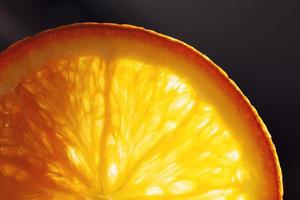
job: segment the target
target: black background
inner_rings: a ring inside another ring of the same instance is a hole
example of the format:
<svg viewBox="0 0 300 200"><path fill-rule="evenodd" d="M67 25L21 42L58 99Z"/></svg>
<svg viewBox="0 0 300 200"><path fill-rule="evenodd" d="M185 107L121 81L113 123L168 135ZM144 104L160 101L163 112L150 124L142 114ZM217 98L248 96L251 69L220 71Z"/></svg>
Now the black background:
<svg viewBox="0 0 300 200"><path fill-rule="evenodd" d="M56 0L28 0L24 1L8 0L0 0L0 50L4 50L9 45L26 36L31 35L46 29L70 23L91 21L102 22L126 23L145 27L179 39L193 46L207 55L227 72L231 78L235 81L257 109L269 129L278 152L283 172L284 181L285 199L290 200L300 200L300 190L297 186L300 179L300 158L298 154L300 146L300 119L299 115L300 109L300 65L299 30L300 16L299 11L300 5L297 1L281 0L162 0L88 0L84 1Z"/></svg>

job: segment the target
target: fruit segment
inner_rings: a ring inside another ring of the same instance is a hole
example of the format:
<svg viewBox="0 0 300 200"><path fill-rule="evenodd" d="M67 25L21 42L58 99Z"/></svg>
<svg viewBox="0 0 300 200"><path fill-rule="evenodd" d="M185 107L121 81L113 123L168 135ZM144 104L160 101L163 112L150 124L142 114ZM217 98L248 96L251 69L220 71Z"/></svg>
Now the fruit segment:
<svg viewBox="0 0 300 200"><path fill-rule="evenodd" d="M107 133L107 143L105 148L106 186L103 192L130 199L137 199L153 197L159 197L171 199L208 199L225 198L229 199L246 198L243 186L247 181L247 171L242 164L243 157L235 140L212 106L207 102L203 101L193 88L184 78L177 75L165 66L155 66L129 59L121 59L114 63L113 76L111 83L110 102L110 127Z"/></svg>
<svg viewBox="0 0 300 200"><path fill-rule="evenodd" d="M104 111L104 82L103 78L104 64L100 58L87 56L68 60L64 60L57 63L51 63L26 77L19 83L14 92L1 96L0 112L2 128L0 132L1 157L0 170L1 191L5 192L8 198L15 199L78 199L88 197L92 194L101 191L100 154L101 135L103 131Z"/></svg>

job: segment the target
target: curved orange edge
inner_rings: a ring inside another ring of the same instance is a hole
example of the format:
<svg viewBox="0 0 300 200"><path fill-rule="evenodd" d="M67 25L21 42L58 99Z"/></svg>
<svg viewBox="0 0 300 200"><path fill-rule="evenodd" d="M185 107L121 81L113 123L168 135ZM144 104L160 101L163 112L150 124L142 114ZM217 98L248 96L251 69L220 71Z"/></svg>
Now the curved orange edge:
<svg viewBox="0 0 300 200"><path fill-rule="evenodd" d="M268 145L270 150L269 155L272 155L272 159L274 166L276 177L278 189L278 199L282 199L283 193L282 175L278 157L276 151L274 144L272 143L271 136L262 120L259 116L255 108L251 104L247 97L243 94L236 84L231 80L225 72L206 56L187 44L171 37L161 34L151 30L144 29L144 28L126 24L102 23L86 22L88 23L78 23L47 30L40 33L32 37L27 37L12 45L2 52L0 54L0 72L2 67L8 66L16 57L23 55L35 49L36 47L46 45L50 35L66 37L74 30L85 32L85 34L93 34L101 32L103 34L111 33L114 30L118 30L113 34L131 35L133 32L136 37L139 37L149 40L164 48L169 48L178 53L183 54L194 62L199 66L205 67L205 70L211 74L219 80L224 88L231 97L238 105L242 112L246 114L250 112L252 115L251 123L260 130L260 133L265 140L266 145Z"/></svg>

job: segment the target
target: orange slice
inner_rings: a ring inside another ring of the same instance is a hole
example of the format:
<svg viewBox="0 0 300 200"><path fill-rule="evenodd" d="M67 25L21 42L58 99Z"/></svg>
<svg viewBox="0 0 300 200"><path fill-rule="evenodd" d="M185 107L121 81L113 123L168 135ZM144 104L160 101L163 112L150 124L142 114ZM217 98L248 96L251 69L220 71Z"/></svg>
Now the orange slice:
<svg viewBox="0 0 300 200"><path fill-rule="evenodd" d="M96 200L103 199L118 200L163 199L186 200L278 200L282 198L282 186L281 173L277 156L268 131L255 110L233 82L229 79L225 73L206 57L191 47L175 39L145 29L127 25L86 23L66 26L44 32L13 45L0 55L0 200Z"/></svg>

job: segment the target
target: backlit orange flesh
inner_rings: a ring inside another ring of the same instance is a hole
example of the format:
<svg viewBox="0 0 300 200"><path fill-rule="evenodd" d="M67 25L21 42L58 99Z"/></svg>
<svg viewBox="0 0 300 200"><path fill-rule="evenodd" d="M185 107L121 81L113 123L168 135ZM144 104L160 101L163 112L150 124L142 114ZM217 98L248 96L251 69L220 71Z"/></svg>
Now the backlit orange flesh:
<svg viewBox="0 0 300 200"><path fill-rule="evenodd" d="M86 23L67 26L47 31L13 45L0 55L0 200L97 200L101 199L120 200L163 199L188 200L282 200L282 186L281 173L275 149L266 128L254 109L230 79L209 59L189 46L172 38L147 30L127 25Z"/></svg>

